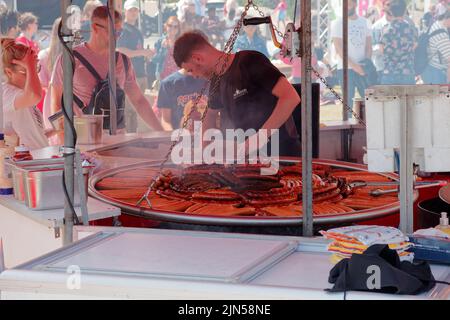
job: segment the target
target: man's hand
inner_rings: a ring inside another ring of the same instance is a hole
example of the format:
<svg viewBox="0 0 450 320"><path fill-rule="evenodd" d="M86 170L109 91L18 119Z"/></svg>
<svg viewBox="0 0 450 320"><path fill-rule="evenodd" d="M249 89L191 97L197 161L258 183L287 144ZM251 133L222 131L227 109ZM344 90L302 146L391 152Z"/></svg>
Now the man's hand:
<svg viewBox="0 0 450 320"><path fill-rule="evenodd" d="M144 49L140 50L141 57L142 56L146 58L151 58L155 55L155 51L150 49Z"/></svg>
<svg viewBox="0 0 450 320"><path fill-rule="evenodd" d="M356 63L351 66L351 67L356 73L362 76L366 75L365 74L363 67L359 64Z"/></svg>
<svg viewBox="0 0 450 320"><path fill-rule="evenodd" d="M237 143L236 150L236 156L244 156L246 160L247 159L257 159L258 157L259 144L258 141L258 134L254 134L256 135L251 136L241 143ZM237 159L240 160L242 159Z"/></svg>

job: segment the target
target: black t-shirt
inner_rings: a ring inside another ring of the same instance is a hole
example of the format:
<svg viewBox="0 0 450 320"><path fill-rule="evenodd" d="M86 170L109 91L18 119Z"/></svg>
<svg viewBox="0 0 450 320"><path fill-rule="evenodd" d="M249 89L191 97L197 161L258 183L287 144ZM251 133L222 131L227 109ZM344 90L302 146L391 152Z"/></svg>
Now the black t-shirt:
<svg viewBox="0 0 450 320"><path fill-rule="evenodd" d="M120 38L119 38L117 46L120 47L124 47L131 50L139 50L143 49L144 41L143 35L139 29L132 25L124 22L123 28L123 32ZM131 58L132 63L137 77L145 77L145 58L142 56Z"/></svg>
<svg viewBox="0 0 450 320"><path fill-rule="evenodd" d="M236 53L233 63L231 65L220 80L219 88L216 93L209 97L209 104L211 108L220 110L221 114L221 121L222 129L241 129L245 130L252 129L259 130L271 115L279 99L271 93L280 78L284 76L270 61L264 54L254 51L241 51ZM279 130L280 136L280 155L299 155L300 151L298 134L296 132L289 134L284 124Z"/></svg>

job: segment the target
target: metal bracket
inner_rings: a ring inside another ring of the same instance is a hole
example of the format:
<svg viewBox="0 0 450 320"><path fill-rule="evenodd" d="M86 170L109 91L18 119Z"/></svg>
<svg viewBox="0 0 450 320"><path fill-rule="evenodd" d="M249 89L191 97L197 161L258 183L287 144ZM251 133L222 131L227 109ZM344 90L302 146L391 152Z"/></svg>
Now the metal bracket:
<svg viewBox="0 0 450 320"><path fill-rule="evenodd" d="M75 161L76 173L78 184L81 211L82 215L82 220L84 225L89 225L89 221L87 205L87 191L85 187L84 180L81 157L80 151L81 150L77 149L75 155Z"/></svg>
<svg viewBox="0 0 450 320"><path fill-rule="evenodd" d="M60 227L55 227L54 229L54 233L55 239L56 239L60 238L61 234L60 233Z"/></svg>
<svg viewBox="0 0 450 320"><path fill-rule="evenodd" d="M66 35L62 36L63 41L66 43L70 43L74 42L75 38L76 37L72 34L68 35Z"/></svg>
<svg viewBox="0 0 450 320"><path fill-rule="evenodd" d="M71 147L68 147L62 146L59 148L59 152L63 154L64 155L75 155L76 153L76 149Z"/></svg>

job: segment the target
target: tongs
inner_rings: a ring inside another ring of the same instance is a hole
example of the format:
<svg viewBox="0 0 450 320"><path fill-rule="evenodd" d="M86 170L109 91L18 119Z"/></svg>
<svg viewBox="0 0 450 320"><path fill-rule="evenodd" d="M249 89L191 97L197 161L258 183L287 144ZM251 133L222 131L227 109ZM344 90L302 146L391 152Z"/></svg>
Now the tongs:
<svg viewBox="0 0 450 320"><path fill-rule="evenodd" d="M355 180L348 184L352 188L364 187L369 186L394 186L397 188L389 189L376 189L369 191L369 195L376 197L388 194L395 193L399 192L399 181L385 182L368 182L361 180ZM417 189L438 186L443 186L447 185L447 181L441 180L434 181L416 181L414 184L414 189Z"/></svg>

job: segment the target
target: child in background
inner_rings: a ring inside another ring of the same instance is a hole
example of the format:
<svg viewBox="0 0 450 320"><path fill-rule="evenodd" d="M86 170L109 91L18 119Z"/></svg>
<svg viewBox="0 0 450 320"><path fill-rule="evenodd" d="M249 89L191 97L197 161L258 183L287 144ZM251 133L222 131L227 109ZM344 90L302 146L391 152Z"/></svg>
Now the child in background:
<svg viewBox="0 0 450 320"><path fill-rule="evenodd" d="M274 13L278 12L278 17L277 26L279 30L280 28L280 23L284 24L283 25L283 30L284 30L286 26L285 22L287 9L287 4L285 0L280 0L278 4L274 10Z"/></svg>
<svg viewBox="0 0 450 320"><path fill-rule="evenodd" d="M18 25L21 31L21 33L16 41L30 47L38 54L40 50L39 45L32 39L38 30L38 19L35 15L30 12L26 12L20 15Z"/></svg>
<svg viewBox="0 0 450 320"><path fill-rule="evenodd" d="M44 131L42 113L37 109L36 104L42 99L42 87L38 75L38 62L37 53L31 48L19 43L16 43L14 39L3 38L1 41L3 52L2 60L6 81L3 85L3 102L4 112L5 134L16 134L19 138L21 143L28 147L32 150L48 146L48 141Z"/></svg>

